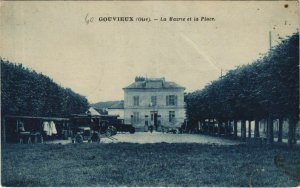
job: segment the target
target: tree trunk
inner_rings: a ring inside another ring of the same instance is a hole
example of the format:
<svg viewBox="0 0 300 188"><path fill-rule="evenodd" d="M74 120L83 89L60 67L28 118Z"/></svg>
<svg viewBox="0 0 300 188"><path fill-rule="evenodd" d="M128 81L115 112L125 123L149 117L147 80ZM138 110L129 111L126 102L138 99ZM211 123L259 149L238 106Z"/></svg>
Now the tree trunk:
<svg viewBox="0 0 300 188"><path fill-rule="evenodd" d="M292 120L289 120L289 124L288 137L288 145L291 146L293 145L293 124Z"/></svg>
<svg viewBox="0 0 300 188"><path fill-rule="evenodd" d="M259 120L256 119L255 122L255 128L254 137L256 138L260 137L259 132Z"/></svg>
<svg viewBox="0 0 300 188"><path fill-rule="evenodd" d="M279 122L278 133L278 142L282 142L282 138L283 124L283 119L281 118L279 118Z"/></svg>
<svg viewBox="0 0 300 188"><path fill-rule="evenodd" d="M218 123L218 136L222 135L221 134L221 126L222 124L219 120Z"/></svg>
<svg viewBox="0 0 300 188"><path fill-rule="evenodd" d="M245 120L241 120L241 139L244 143L246 140L246 121Z"/></svg>
<svg viewBox="0 0 300 188"><path fill-rule="evenodd" d="M204 125L203 128L203 133L206 134L207 130L207 121L206 120L208 119L204 120L203 125Z"/></svg>
<svg viewBox="0 0 300 188"><path fill-rule="evenodd" d="M205 119L203 120L201 120L201 132L204 133L204 128L203 130L205 123Z"/></svg>
<svg viewBox="0 0 300 188"><path fill-rule="evenodd" d="M232 137L233 131L233 120L230 120L229 123L229 129L230 131L229 133Z"/></svg>
<svg viewBox="0 0 300 188"><path fill-rule="evenodd" d="M209 132L210 124L210 119L208 119L206 126L206 134L209 134L210 130Z"/></svg>
<svg viewBox="0 0 300 188"><path fill-rule="evenodd" d="M273 143L274 141L273 126L273 119L269 116L267 123L268 129L268 131L267 135L268 139L267 140L269 144Z"/></svg>
<svg viewBox="0 0 300 188"><path fill-rule="evenodd" d="M227 127L228 129L228 121L225 121L224 128L224 135L227 136L228 134Z"/></svg>
<svg viewBox="0 0 300 188"><path fill-rule="evenodd" d="M293 146L295 144L294 139L295 141L295 133L296 121L293 119L289 119L289 127L288 138L288 142L289 146Z"/></svg>
<svg viewBox="0 0 300 188"><path fill-rule="evenodd" d="M209 128L209 134L212 135L213 135L213 126L212 128L213 124L212 122L213 122L212 118L210 121Z"/></svg>
<svg viewBox="0 0 300 188"><path fill-rule="evenodd" d="M5 118L2 118L2 128L1 132L2 132L1 138L3 139L2 142L3 143L5 144L6 142L6 129Z"/></svg>
<svg viewBox="0 0 300 188"><path fill-rule="evenodd" d="M265 119L264 122L264 132L267 137L268 137L268 126L267 119Z"/></svg>
<svg viewBox="0 0 300 188"><path fill-rule="evenodd" d="M251 139L251 120L249 120L248 123L248 139Z"/></svg>
<svg viewBox="0 0 300 188"><path fill-rule="evenodd" d="M209 134L214 135L214 126L212 122L210 124L211 129L210 127L211 133Z"/></svg>
<svg viewBox="0 0 300 188"><path fill-rule="evenodd" d="M297 143L296 136L296 131L297 123L296 121L294 126L293 133L293 144L296 144Z"/></svg>
<svg viewBox="0 0 300 188"><path fill-rule="evenodd" d="M211 132L209 131L210 125L210 119L207 120L206 129L206 134L209 134Z"/></svg>
<svg viewBox="0 0 300 188"><path fill-rule="evenodd" d="M234 138L237 138L237 120L234 120Z"/></svg>

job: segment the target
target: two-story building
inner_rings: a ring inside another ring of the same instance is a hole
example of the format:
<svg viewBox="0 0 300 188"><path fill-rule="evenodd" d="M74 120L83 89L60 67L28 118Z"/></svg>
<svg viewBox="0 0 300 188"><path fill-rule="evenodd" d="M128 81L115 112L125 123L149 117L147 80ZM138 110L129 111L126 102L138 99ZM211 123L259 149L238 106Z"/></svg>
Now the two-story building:
<svg viewBox="0 0 300 188"><path fill-rule="evenodd" d="M165 78L149 79L150 78L137 77L134 83L124 88L124 119L125 123L131 123L137 129L147 131L149 126L153 125L155 130L159 131L163 128L171 127L175 128L181 126L185 119L184 92L185 88L173 82L165 81Z"/></svg>

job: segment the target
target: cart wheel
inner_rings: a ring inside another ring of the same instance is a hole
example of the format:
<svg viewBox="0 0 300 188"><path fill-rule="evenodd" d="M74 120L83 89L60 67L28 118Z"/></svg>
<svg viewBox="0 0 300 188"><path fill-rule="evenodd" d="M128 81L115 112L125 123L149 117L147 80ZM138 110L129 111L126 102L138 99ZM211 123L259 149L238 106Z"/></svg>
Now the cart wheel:
<svg viewBox="0 0 300 188"><path fill-rule="evenodd" d="M112 133L110 129L108 129L105 134L107 134L105 135L109 137L112 136Z"/></svg>
<svg viewBox="0 0 300 188"><path fill-rule="evenodd" d="M116 135L117 134L117 130L113 125L112 130L113 135Z"/></svg>
<svg viewBox="0 0 300 188"><path fill-rule="evenodd" d="M134 134L135 133L135 129L133 127L129 132L131 133L129 134Z"/></svg>
<svg viewBox="0 0 300 188"><path fill-rule="evenodd" d="M79 134L75 136L75 143L82 143L83 142L83 138L82 135Z"/></svg>

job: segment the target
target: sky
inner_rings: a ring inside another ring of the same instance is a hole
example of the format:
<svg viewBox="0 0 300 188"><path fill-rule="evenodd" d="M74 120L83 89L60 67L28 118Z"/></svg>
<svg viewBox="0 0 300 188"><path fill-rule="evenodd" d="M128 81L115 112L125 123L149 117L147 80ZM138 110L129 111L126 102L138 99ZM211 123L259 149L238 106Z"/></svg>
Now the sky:
<svg viewBox="0 0 300 188"><path fill-rule="evenodd" d="M70 88L81 95L86 96L90 103L113 100L122 100L124 96L122 89L134 81L135 76L145 76L149 78L157 78L164 77L168 81L173 81L185 87L187 93L202 88L213 80L218 79L222 69L223 73L240 65L250 63L259 58L269 50L269 32L271 31L271 38L272 46L278 45L279 37L286 37L297 31L299 27L299 14L298 1L244 1L163 1L95 1L81 2L71 1L63 2L53 1L49 2L43 1L15 2L1 1L0 6L0 57L22 65L48 76L63 87ZM120 17L123 16L151 18L152 22L99 22L98 17ZM216 21L197 22L191 21L178 22L159 21L161 17L167 18L172 17L191 18L204 16L212 18ZM94 21L87 24L86 19Z"/></svg>

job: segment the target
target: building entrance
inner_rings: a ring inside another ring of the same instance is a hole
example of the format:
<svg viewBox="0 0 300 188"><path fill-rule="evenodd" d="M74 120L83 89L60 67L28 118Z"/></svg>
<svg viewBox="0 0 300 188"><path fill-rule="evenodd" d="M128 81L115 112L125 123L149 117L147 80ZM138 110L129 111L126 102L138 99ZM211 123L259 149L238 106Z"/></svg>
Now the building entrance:
<svg viewBox="0 0 300 188"><path fill-rule="evenodd" d="M158 112L156 111L151 111L151 123L154 127L154 128L157 132L158 124Z"/></svg>

